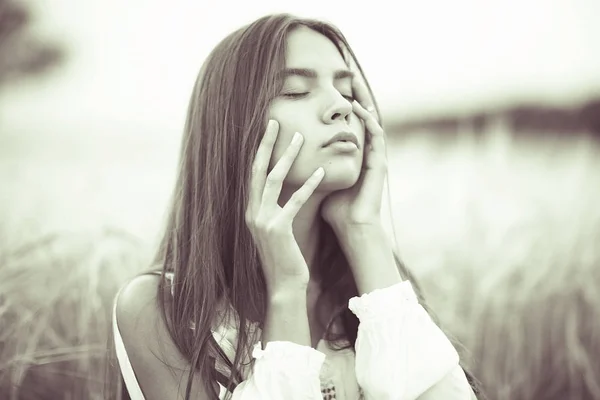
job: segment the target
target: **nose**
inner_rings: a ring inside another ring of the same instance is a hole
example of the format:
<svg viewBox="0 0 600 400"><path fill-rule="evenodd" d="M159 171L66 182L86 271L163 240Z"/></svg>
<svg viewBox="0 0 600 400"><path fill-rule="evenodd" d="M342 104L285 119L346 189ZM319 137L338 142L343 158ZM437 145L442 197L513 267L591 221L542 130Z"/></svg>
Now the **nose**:
<svg viewBox="0 0 600 400"><path fill-rule="evenodd" d="M352 107L351 103L338 92L335 89L335 93L332 94L329 101L330 102L325 111L323 115L323 122L329 124L334 122L341 121L348 123L350 122L350 118L352 111Z"/></svg>

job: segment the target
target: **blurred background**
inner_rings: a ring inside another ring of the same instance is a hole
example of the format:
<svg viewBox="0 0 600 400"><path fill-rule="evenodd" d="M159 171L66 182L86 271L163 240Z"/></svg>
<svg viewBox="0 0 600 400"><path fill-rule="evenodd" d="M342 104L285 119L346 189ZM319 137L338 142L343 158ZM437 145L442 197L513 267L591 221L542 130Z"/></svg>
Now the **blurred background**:
<svg viewBox="0 0 600 400"><path fill-rule="evenodd" d="M161 229L173 183L187 103L200 66L213 47L229 32L267 13L286 12L328 20L342 29L359 58L381 106L389 141L391 218L402 257L422 281L431 305L445 329L464 344L463 358L493 400L600 400L600 192L600 26L600 2L593 0L527 1L473 0L344 4L300 2L283 7L278 0L256 0L248 3L138 0L0 0L0 399L100 399L112 300L119 286L147 266Z"/></svg>

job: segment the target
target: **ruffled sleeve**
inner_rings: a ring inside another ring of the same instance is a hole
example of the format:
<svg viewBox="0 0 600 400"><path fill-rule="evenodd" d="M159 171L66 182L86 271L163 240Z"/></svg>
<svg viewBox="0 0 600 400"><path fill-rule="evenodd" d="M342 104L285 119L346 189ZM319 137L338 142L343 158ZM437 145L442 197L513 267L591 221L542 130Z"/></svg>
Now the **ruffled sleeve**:
<svg viewBox="0 0 600 400"><path fill-rule="evenodd" d="M322 400L319 375L325 358L325 354L310 347L301 345L292 342L274 341L268 343L263 351L260 341L255 345L253 350L254 366L251 375L237 386L233 393L233 400L278 400L282 399L297 400Z"/></svg>
<svg viewBox="0 0 600 400"><path fill-rule="evenodd" d="M350 299L349 308L360 320L356 344L356 378L367 400L384 400L388 399L401 400L471 400L472 391L460 366L458 353L452 344L441 330L432 320L426 311L418 302L410 281L404 281L384 289L378 289L364 295Z"/></svg>

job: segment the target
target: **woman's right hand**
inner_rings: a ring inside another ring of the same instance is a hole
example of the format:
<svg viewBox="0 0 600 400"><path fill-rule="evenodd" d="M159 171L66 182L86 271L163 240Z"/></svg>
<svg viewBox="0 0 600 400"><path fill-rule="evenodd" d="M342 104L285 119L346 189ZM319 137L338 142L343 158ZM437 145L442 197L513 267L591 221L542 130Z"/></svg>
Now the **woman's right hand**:
<svg viewBox="0 0 600 400"><path fill-rule="evenodd" d="M277 139L279 128L277 121L270 120L255 157L252 167L250 186L250 196L245 215L246 223L257 246L268 290L270 294L289 288L301 288L307 286L310 276L307 264L293 235L292 224L294 218L300 209L313 193L323 179L324 171L322 167L316 170L303 185L292 195L287 203L281 208L278 203L283 181L300 150L303 140L299 132L269 174L268 169L274 145Z"/></svg>

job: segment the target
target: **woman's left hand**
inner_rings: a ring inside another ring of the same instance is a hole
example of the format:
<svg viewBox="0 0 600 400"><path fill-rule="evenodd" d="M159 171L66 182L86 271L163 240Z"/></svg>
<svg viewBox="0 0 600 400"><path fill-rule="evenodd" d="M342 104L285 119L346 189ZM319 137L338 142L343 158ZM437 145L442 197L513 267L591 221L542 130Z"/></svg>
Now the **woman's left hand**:
<svg viewBox="0 0 600 400"><path fill-rule="evenodd" d="M387 169L386 146L384 138L384 132L377 119L377 113L366 86L355 78L353 83L356 100L352 102L353 112L365 122L365 142L362 169L358 181L350 188L331 193L324 201L321 208L321 214L327 223L334 228L345 228L353 226L380 224L382 193Z"/></svg>

